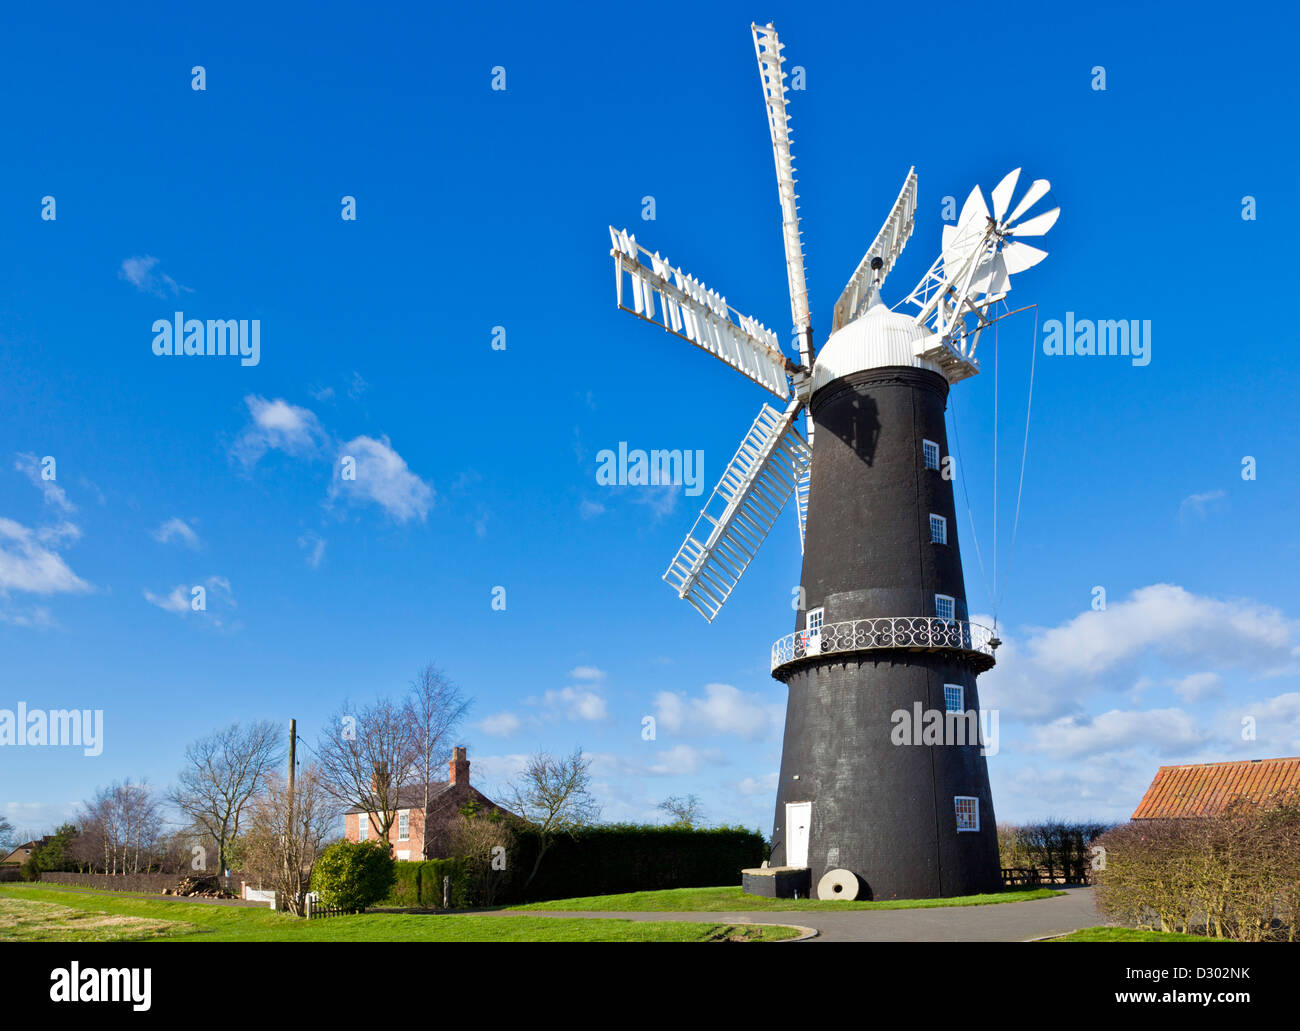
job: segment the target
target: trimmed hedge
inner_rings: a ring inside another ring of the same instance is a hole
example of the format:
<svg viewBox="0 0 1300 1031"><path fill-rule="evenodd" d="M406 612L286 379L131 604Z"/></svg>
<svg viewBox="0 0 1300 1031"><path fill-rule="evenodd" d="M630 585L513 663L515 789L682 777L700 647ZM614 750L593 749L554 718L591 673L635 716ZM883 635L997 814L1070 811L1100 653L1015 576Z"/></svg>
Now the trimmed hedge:
<svg viewBox="0 0 1300 1031"><path fill-rule="evenodd" d="M503 894L515 901L534 901L662 889L740 885L742 869L759 866L766 854L766 843L760 833L742 828L728 827L697 829L652 825L619 824L594 826L558 836L544 855L534 881L524 889L524 883L533 866L541 842L536 829L519 828L515 848L509 858L510 884Z"/></svg>
<svg viewBox="0 0 1300 1031"><path fill-rule="evenodd" d="M424 861L396 861L396 882L391 894L377 905L393 908L442 908L443 876L452 877L451 892L453 908L466 905L466 875L463 862L454 858Z"/></svg>
<svg viewBox="0 0 1300 1031"><path fill-rule="evenodd" d="M525 888L524 884L538 854L540 835L533 828L517 827L514 848L510 851L496 903L506 905L524 902L638 891L740 884L742 868L757 867L768 855L767 843L759 832L729 827L697 829L651 825L600 825L557 836L544 855L534 881ZM396 861L397 881L391 894L378 905L395 908L442 908L442 877L450 876L453 909L471 905L467 864L462 858L422 861Z"/></svg>

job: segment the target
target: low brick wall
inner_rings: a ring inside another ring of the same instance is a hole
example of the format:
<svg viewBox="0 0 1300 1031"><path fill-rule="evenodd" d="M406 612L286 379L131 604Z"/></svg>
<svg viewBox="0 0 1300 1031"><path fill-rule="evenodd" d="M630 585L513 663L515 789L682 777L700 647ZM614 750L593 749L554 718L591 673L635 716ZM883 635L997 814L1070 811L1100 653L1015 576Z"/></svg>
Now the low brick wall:
<svg viewBox="0 0 1300 1031"><path fill-rule="evenodd" d="M40 878L41 882L92 888L100 890L161 894L166 888L174 888L187 874L158 873L123 875L89 874L66 872L43 872ZM242 877L236 875L218 878L222 886L236 895L240 893Z"/></svg>

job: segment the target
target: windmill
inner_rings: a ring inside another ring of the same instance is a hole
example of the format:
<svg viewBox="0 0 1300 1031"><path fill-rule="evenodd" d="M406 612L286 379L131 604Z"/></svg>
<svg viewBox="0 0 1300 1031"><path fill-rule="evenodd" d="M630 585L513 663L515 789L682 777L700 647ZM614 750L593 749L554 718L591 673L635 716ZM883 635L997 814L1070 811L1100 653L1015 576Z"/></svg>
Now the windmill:
<svg viewBox="0 0 1300 1031"><path fill-rule="evenodd" d="M961 745L900 746L890 738L898 712L979 713L975 676L993 666L993 632L967 620L951 480L940 471L947 448L944 414L949 386L978 373L977 345L1016 276L1047 255L1026 241L1050 230L1060 209L1028 217L1051 187L1035 179L1012 208L1021 170L1008 173L992 191L990 208L976 185L953 225L944 226L939 256L894 311L883 303L881 289L914 231L917 175L909 169L896 201L834 306L830 336L816 352L805 276L781 43L772 24L751 26L775 161L796 357L786 355L776 333L625 231L610 227L618 306L712 354L774 395L782 407L765 403L665 573L663 579L710 622L718 615L793 493L803 559L801 625L772 646L772 673L790 688L770 864L805 872L822 894L927 897L991 890L999 883L995 822L979 736ZM805 435L796 424L806 409Z"/></svg>

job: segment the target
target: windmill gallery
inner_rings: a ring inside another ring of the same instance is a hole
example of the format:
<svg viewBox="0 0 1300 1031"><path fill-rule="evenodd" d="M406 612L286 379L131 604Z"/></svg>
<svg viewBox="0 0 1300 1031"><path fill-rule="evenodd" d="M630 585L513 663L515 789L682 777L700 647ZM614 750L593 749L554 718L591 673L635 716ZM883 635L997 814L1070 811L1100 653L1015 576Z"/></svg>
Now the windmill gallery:
<svg viewBox="0 0 1300 1031"><path fill-rule="evenodd" d="M895 712L981 713L976 677L994 666L997 635L968 618L952 481L942 473L948 454L945 414L950 387L980 372L976 345L1011 289L1011 278L1041 262L1047 253L1025 242L1052 229L1060 208L1029 215L1051 189L1046 179L1034 179L1013 206L1021 169L1004 176L986 201L978 185L969 193L955 225L944 225L939 255L913 289L891 310L880 290L913 231L917 207L915 170L910 171L888 216L833 307L829 338L816 351L805 276L780 41L772 25L751 27L774 156L797 359L783 352L778 335L626 232L610 227L618 306L708 352L778 398L782 408L764 404L663 577L678 595L712 623L791 497L795 497L806 601L793 632L772 643L771 674L789 689L769 865L744 873L746 891L845 898L919 898L974 894L1000 887L996 825L981 735L891 742ZM803 434L795 423L806 410Z"/></svg>

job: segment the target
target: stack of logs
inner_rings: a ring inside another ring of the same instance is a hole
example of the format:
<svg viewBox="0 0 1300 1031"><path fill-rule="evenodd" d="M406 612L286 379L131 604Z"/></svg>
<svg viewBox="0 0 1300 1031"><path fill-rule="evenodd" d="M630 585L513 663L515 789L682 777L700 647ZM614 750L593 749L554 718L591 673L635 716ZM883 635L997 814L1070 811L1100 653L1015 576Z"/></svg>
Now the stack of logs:
<svg viewBox="0 0 1300 1031"><path fill-rule="evenodd" d="M232 899L238 897L223 887L218 878L214 876L203 876L201 877L187 877L182 879L175 888L164 889L163 894L180 896L225 899Z"/></svg>

